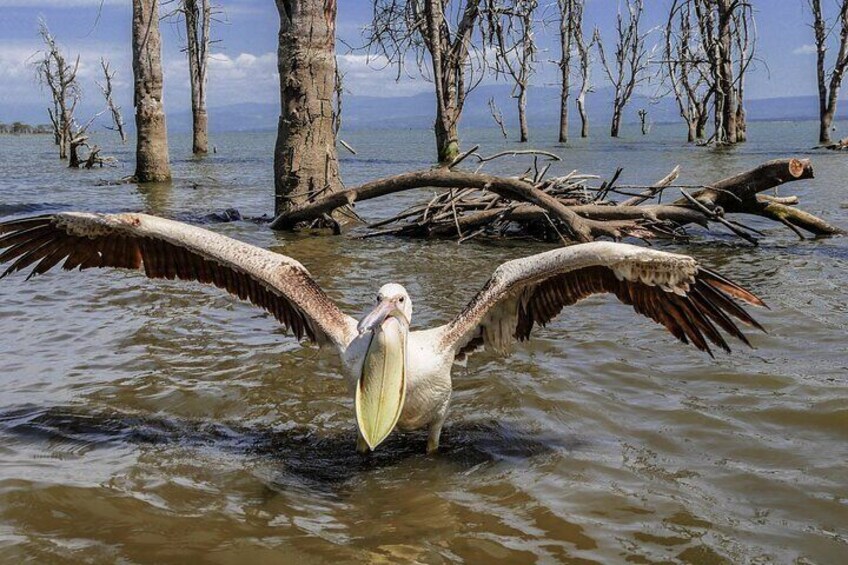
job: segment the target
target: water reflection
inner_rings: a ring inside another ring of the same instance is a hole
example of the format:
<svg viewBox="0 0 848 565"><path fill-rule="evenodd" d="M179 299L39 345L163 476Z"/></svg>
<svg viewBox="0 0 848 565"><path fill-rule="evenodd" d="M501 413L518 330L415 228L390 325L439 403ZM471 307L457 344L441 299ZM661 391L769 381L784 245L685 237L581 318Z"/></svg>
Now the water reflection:
<svg viewBox="0 0 848 565"><path fill-rule="evenodd" d="M558 452L565 453L589 446L588 440L529 429L516 422L500 421L452 422L445 428L443 446L435 457L425 455L426 431L395 434L376 451L366 455L355 453L356 430L317 432L311 427L295 426L282 429L176 418L146 414L134 414L89 410L76 406L25 406L0 410L0 433L29 444L40 444L52 453L82 453L116 444L167 446L212 449L239 456L265 458L279 465L279 473L268 486L275 489L294 483L318 488L343 486L388 467L395 467L413 459L426 466L449 464L462 473L488 463L522 460Z"/></svg>

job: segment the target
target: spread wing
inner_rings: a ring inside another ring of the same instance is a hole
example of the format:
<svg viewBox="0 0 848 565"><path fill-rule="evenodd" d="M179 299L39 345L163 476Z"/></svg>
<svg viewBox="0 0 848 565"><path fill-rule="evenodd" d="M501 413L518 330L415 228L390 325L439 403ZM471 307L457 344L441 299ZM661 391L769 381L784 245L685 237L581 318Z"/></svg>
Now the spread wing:
<svg viewBox="0 0 848 565"><path fill-rule="evenodd" d="M33 265L29 277L46 272L63 261L62 269L105 267L136 269L142 268L148 277L189 280L212 284L267 310L300 339L306 337L319 344L330 343L343 347L354 337L356 322L341 312L331 299L324 293L301 264L291 258L194 226L143 214L94 214L73 212L19 219L0 223L0 263L12 262L0 278Z"/></svg>
<svg viewBox="0 0 848 565"><path fill-rule="evenodd" d="M482 347L506 354L513 342L527 340L534 325L545 325L565 307L594 294L610 293L639 313L661 324L678 339L712 355L710 343L730 352L729 346L719 329L751 346L735 321L764 330L734 299L754 305L766 306L758 297L716 273L701 266L691 257L619 243L596 242L567 247L508 262L500 266L479 293L453 321L442 327L441 344L444 350L454 350L457 361L462 361L466 355Z"/></svg>

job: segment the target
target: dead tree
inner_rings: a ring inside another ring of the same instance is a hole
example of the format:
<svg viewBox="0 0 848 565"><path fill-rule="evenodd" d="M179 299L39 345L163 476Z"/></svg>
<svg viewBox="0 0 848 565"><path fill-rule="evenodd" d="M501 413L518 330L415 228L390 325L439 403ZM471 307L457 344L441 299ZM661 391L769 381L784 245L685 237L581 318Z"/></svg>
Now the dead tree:
<svg viewBox="0 0 848 565"><path fill-rule="evenodd" d="M171 179L166 121L162 99L163 80L161 60L161 37L159 31L159 0L132 0L132 33L135 119L137 136L135 180L140 183L166 181Z"/></svg>
<svg viewBox="0 0 848 565"><path fill-rule="evenodd" d="M502 113L498 107L493 96L488 101L488 105L491 115L493 119L499 127L505 140L508 136L505 126Z"/></svg>
<svg viewBox="0 0 848 565"><path fill-rule="evenodd" d="M831 144L831 132L837 108L838 98L846 68L848 64L848 0L842 0L838 1L839 13L835 22L828 21L822 10L821 0L808 0L813 19L812 27L814 31L817 60L817 77L819 101L819 119L820 123L819 140L820 144L827 145ZM838 51L828 74L827 68L827 60L828 40L833 30L838 30L839 34Z"/></svg>
<svg viewBox="0 0 848 565"><path fill-rule="evenodd" d="M605 54L599 30L594 31L601 65L614 89L613 110L610 132L611 137L619 137L623 111L630 99L637 85L648 78L646 72L650 59L646 44L647 34L643 34L640 29L641 16L644 10L643 0L625 0L626 15L619 6L616 22L616 46L613 60L609 61Z"/></svg>
<svg viewBox="0 0 848 565"><path fill-rule="evenodd" d="M642 108L638 110L637 114L640 120L640 127L642 135L647 135L649 130L649 126L647 120L648 112L646 108Z"/></svg>
<svg viewBox="0 0 848 565"><path fill-rule="evenodd" d="M591 51L594 41L586 42L583 31L584 0L575 0L572 4L572 9L569 15L573 32L573 38L579 62L580 86L575 102L581 121L581 137L586 138L589 134L588 114L586 108L586 94L592 90L590 79L591 63Z"/></svg>
<svg viewBox="0 0 848 565"><path fill-rule="evenodd" d="M747 141L747 116L744 105L744 88L746 71L753 59L753 49L754 39L750 29L751 21L748 12L743 5L742 9L733 11L734 25L733 39L736 47L736 64L737 68L736 83L736 92L737 96L736 113L737 143Z"/></svg>
<svg viewBox="0 0 848 565"><path fill-rule="evenodd" d="M89 129L101 115L108 111L108 107L97 113L89 119L86 123L82 124L78 123L73 117L69 128L70 136L68 141L69 147L69 168L77 168L84 167L90 169L96 165L103 166L108 159L100 157L100 148L96 145L93 146L88 143L90 137L88 131ZM89 153L85 156L80 153L84 147Z"/></svg>
<svg viewBox="0 0 848 565"><path fill-rule="evenodd" d="M513 97L517 99L519 126L519 142L529 141L529 129L526 116L527 96L529 81L533 74L537 50L534 38L533 25L533 18L538 5L538 0L486 0L486 23L483 41L494 48L495 56L494 72L498 75L509 76L514 83Z"/></svg>
<svg viewBox="0 0 848 565"><path fill-rule="evenodd" d="M673 0L664 31L663 63L661 73L677 103L680 114L687 125L687 141L691 143L705 137L706 126L709 119L709 103L713 90L709 85L709 67L703 45L698 30L698 22L693 20L692 0Z"/></svg>
<svg viewBox="0 0 848 565"><path fill-rule="evenodd" d="M568 139L569 113L568 105L571 93L572 56L577 44L577 33L581 28L581 22L576 21L579 17L582 21L582 12L583 0L558 0L559 18L560 59L558 63L561 76L560 114L559 125L559 143L566 143Z"/></svg>
<svg viewBox="0 0 848 565"><path fill-rule="evenodd" d="M50 92L52 100L52 108L48 108L48 112L54 133L54 140L59 147L59 153L60 159L67 159L70 146L71 133L71 126L76 107L81 97L77 76L80 61L78 55L72 64L68 62L54 37L50 32L45 21L41 20L39 24L39 32L45 47L42 57L36 62L36 72L42 85L46 85Z"/></svg>
<svg viewBox="0 0 848 565"><path fill-rule="evenodd" d="M275 212L280 215L291 206L309 202L341 188L336 142L334 97L336 90L335 29L336 19L336 0L276 0L280 21L278 56L281 107L274 156L275 200ZM345 218L341 213L332 218L328 216L318 220L334 227Z"/></svg>
<svg viewBox="0 0 848 565"><path fill-rule="evenodd" d="M742 102L744 76L753 58L754 52L754 43L750 34L752 27L752 9L749 3L741 0L690 0L694 5L700 37L709 66L709 83L712 91L714 131L713 139L717 145L731 145L746 139L744 107L739 107Z"/></svg>
<svg viewBox="0 0 848 565"><path fill-rule="evenodd" d="M124 129L124 123L120 107L114 102L112 82L116 72L111 70L109 61L101 57L101 68L104 74L104 83L97 83L102 92L108 109L112 118L113 128L120 136L122 143L126 143L127 139L126 133Z"/></svg>
<svg viewBox="0 0 848 565"><path fill-rule="evenodd" d="M211 38L212 6L208 0L181 0L179 10L186 27L186 51L188 58L193 124L193 141L192 150L194 155L205 155L208 151L208 118L206 104L207 69Z"/></svg>
<svg viewBox="0 0 848 565"><path fill-rule="evenodd" d="M438 161L449 164L459 153L458 124L467 95L483 78L484 58L472 42L480 17L480 0L373 0L372 21L366 31L369 55L382 57L397 68L398 78L405 72L408 56L412 57L419 73L434 84L436 99L436 116L434 127Z"/></svg>

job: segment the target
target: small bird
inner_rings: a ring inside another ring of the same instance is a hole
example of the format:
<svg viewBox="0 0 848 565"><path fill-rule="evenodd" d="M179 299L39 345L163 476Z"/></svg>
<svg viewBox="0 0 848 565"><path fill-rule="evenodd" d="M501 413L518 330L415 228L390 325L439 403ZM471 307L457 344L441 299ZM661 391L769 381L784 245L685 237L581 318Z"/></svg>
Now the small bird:
<svg viewBox="0 0 848 565"><path fill-rule="evenodd" d="M389 283L378 288L373 309L359 321L341 312L300 263L289 257L194 226L141 213L103 214L68 212L0 222L0 263L12 262L0 278L34 265L28 277L45 273L61 262L64 270L110 267L143 270L148 277L199 281L217 286L270 312L291 334L337 351L354 403L358 430L357 449L363 453L375 449L396 428L403 430L428 429L427 452L437 451L452 392L451 371L454 364L464 362L471 353L484 349L506 356L515 342L529 339L533 327L549 323L563 308L594 294L608 293L664 327L678 339L712 355L710 343L730 352L721 330L750 346L736 321L765 331L736 301L765 307L757 296L686 256L621 243L597 242L574 245L503 263L465 308L449 324L411 332L413 304L403 285Z"/></svg>

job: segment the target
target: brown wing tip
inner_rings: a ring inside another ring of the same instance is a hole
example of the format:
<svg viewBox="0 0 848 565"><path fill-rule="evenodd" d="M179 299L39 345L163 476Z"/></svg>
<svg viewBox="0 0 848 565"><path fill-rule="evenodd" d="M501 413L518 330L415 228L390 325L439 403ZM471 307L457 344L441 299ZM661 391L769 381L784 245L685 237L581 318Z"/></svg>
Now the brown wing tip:
<svg viewBox="0 0 848 565"><path fill-rule="evenodd" d="M703 279L715 288L719 289L731 296L754 306L770 309L764 301L752 292L742 287L736 283L711 270L700 267L699 273Z"/></svg>

